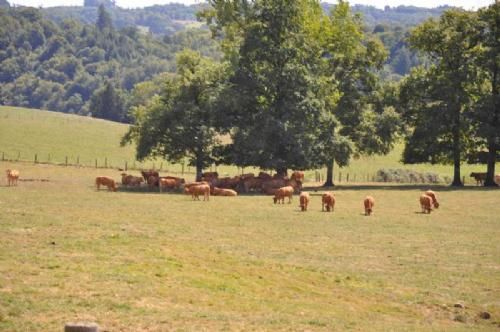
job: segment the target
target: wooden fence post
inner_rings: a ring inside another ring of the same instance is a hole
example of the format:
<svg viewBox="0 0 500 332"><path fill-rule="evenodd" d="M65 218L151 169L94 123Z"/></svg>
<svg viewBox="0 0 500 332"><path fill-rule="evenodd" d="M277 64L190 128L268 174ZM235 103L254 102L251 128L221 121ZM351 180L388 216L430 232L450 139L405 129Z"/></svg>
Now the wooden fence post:
<svg viewBox="0 0 500 332"><path fill-rule="evenodd" d="M181 167L181 174L184 175L184 170L185 164L186 163L182 162Z"/></svg>
<svg viewBox="0 0 500 332"><path fill-rule="evenodd" d="M349 173L347 173L346 181L348 184L349 180Z"/></svg>
<svg viewBox="0 0 500 332"><path fill-rule="evenodd" d="M68 166L68 158L66 155L65 160L65 166Z"/></svg>
<svg viewBox="0 0 500 332"><path fill-rule="evenodd" d="M125 161L125 171L127 171L127 165L128 167L127 162L127 161Z"/></svg>
<svg viewBox="0 0 500 332"><path fill-rule="evenodd" d="M339 184L342 180L342 174L343 173L339 172Z"/></svg>
<svg viewBox="0 0 500 332"><path fill-rule="evenodd" d="M107 168L107 157L105 157L105 168Z"/></svg>
<svg viewBox="0 0 500 332"><path fill-rule="evenodd" d="M52 162L51 161L51 156L52 155L48 154L48 163Z"/></svg>
<svg viewBox="0 0 500 332"><path fill-rule="evenodd" d="M465 176L463 176L463 181L462 182L464 186L465 184Z"/></svg>
<svg viewBox="0 0 500 332"><path fill-rule="evenodd" d="M37 155L35 152L34 161L35 165L37 162Z"/></svg>
<svg viewBox="0 0 500 332"><path fill-rule="evenodd" d="M3 151L2 153L2 161L6 160L5 159L5 156Z"/></svg>
<svg viewBox="0 0 500 332"><path fill-rule="evenodd" d="M159 170L162 171L163 161L162 163L161 161Z"/></svg>
<svg viewBox="0 0 500 332"><path fill-rule="evenodd" d="M79 167L80 163L79 159L80 159L78 155L77 158L77 162L76 162Z"/></svg>
<svg viewBox="0 0 500 332"><path fill-rule="evenodd" d="M97 165L97 159L95 159L95 168L99 167Z"/></svg>

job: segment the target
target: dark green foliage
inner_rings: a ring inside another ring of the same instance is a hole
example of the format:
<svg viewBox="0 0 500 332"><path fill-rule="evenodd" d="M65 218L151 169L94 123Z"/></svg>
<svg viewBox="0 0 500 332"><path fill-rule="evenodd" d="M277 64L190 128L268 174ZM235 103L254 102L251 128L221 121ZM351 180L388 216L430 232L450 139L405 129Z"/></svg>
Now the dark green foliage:
<svg viewBox="0 0 500 332"><path fill-rule="evenodd" d="M122 144L134 140L137 144L137 156L140 160L150 156L161 156L173 162L177 162L186 157L192 165L196 167L198 180L203 169L217 160L215 152L221 143L218 137L219 117L221 116L219 104L219 97L225 88L226 72L225 66L203 57L192 51L183 51L177 57L177 76L167 77L160 97L156 97L145 105L139 99L134 102L140 106L134 108L134 124L124 138ZM151 91L151 87L143 86L137 89L144 92Z"/></svg>
<svg viewBox="0 0 500 332"><path fill-rule="evenodd" d="M198 48L203 54L216 57L218 53L216 43L207 37L209 31L195 30L186 30L178 35L172 35L168 43L154 39L134 27L119 30L113 29L107 13L107 9L102 8L101 24L84 25L74 20L65 20L57 24L44 18L39 9L25 8L0 9L0 103L4 104L49 109L57 111L85 114L89 114L89 102L92 95L109 80L115 88L127 93L138 83L150 80L161 73L175 71L174 53L185 48ZM120 118L123 122L127 118L122 114L112 119Z"/></svg>
<svg viewBox="0 0 500 332"><path fill-rule="evenodd" d="M97 28L102 32L106 29L113 29L112 22L111 18L109 14L106 10L103 4L100 4L98 8L98 15L96 23Z"/></svg>
<svg viewBox="0 0 500 332"><path fill-rule="evenodd" d="M107 82L102 89L96 91L92 97L89 104L90 111L93 117L101 118L105 119L119 122L123 122L126 118L126 114L125 101L122 93L118 90L113 87L111 83Z"/></svg>

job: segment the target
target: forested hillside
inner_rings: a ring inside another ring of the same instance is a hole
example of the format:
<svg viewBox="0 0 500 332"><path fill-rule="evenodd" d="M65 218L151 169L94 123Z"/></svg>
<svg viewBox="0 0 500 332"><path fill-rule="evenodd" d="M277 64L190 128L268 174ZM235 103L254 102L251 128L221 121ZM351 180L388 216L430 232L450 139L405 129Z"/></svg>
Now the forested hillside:
<svg viewBox="0 0 500 332"><path fill-rule="evenodd" d="M208 37L208 31L197 31L186 30L173 35L167 40L159 40L143 33L135 27L116 29L113 21L104 8L93 24L84 24L75 20L66 19L59 23L46 19L38 8L19 7L21 8L0 9L0 99L0 104L39 108L71 113L96 115L89 107L92 97L103 93L102 89L111 87L114 93L121 101L122 108L114 110L114 114L106 118L118 121L125 121L127 94L137 83L150 80L160 73L174 71L174 60L176 52L186 47L196 49L207 55L216 56L216 44Z"/></svg>
<svg viewBox="0 0 500 332"><path fill-rule="evenodd" d="M136 9L125 9L115 6L114 1L85 0L83 7L56 7L41 9L22 7L8 8L8 1L2 0L0 14L0 104L53 110L68 113L86 114L118 121L128 121L127 112L129 107L137 104L138 93L131 92L135 84L146 81L157 90L148 89L151 96L161 87L158 80L158 74L175 71L175 54L185 48L193 49L208 57L217 58L221 55L217 44L210 36L209 31L196 22L196 12L205 5L186 6L179 4L160 5ZM414 66L423 62L406 45L405 38L408 34L409 27L431 16L438 16L444 8L430 9L403 6L381 10L373 7L356 5L352 10L364 18L366 32L380 38L389 54L385 65L379 74L383 80L398 80ZM332 8L332 4L323 4L323 9L329 12ZM105 5L99 9L98 4Z"/></svg>

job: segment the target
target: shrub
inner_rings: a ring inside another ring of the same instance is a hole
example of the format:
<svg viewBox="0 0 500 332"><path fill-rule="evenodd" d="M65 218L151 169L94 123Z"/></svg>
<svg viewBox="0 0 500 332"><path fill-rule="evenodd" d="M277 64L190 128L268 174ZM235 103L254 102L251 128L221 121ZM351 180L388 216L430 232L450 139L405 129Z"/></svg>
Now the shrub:
<svg viewBox="0 0 500 332"><path fill-rule="evenodd" d="M442 179L437 173L427 172L422 173L413 170L401 169L381 169L377 171L377 172L375 181L380 182L386 182L409 183L441 183L446 182L446 179Z"/></svg>

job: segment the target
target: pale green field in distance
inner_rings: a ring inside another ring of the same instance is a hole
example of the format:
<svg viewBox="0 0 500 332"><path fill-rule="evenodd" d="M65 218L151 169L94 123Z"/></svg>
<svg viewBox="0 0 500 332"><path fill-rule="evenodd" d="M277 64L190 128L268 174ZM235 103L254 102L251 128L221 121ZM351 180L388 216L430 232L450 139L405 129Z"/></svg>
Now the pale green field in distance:
<svg viewBox="0 0 500 332"><path fill-rule="evenodd" d="M93 183L96 175L107 175L119 179L119 170L69 167L26 163L0 162L0 331L61 331L66 321L96 321L103 331L218 331L223 330L292 331L497 331L500 327L500 203L500 189L487 189L470 186L459 190L435 185L441 207L429 215L421 214L418 198L424 187L410 186L355 185L335 188L337 202L333 213L321 212L320 191L311 190L310 211L300 213L296 196L292 204L274 205L270 196L211 197L209 202L196 202L182 194L149 192L145 187L140 190L96 191ZM4 172L8 168L17 168L22 175L18 187L7 187ZM375 196L374 216L364 217L362 200L368 194ZM480 319L481 312L489 312L491 319Z"/></svg>
<svg viewBox="0 0 500 332"><path fill-rule="evenodd" d="M131 145L120 147L119 143L121 138L127 130L128 125L92 118L46 111L0 106L0 159L3 152L6 160L18 160L33 161L36 153L39 162L48 162L50 154L50 163L65 163L67 156L69 164L76 164L78 159L79 164L94 167L96 158L99 167L103 167L106 159L108 167L125 168L125 162L129 168L160 168L167 173L172 172L179 173L183 170L180 164L173 165L164 161L146 161L142 163L135 161L135 147ZM403 145L399 143L394 150L386 156L379 156L363 157L353 160L349 166L343 168L335 167L334 173L337 180L341 171L343 182L349 173L350 182L366 182L367 176L370 181L379 169L388 168L399 168L410 169L421 172L434 172L443 177L452 177L453 170L451 165L432 165L426 164L404 165L400 162ZM474 180L467 176L473 171L486 172L486 165L472 165L462 164L462 172L467 184L475 184ZM232 166L220 166L215 168L222 176L239 174L242 170ZM310 181L315 181L315 170L306 172L306 178ZM194 177L194 169L185 164L184 171ZM258 172L259 170L252 168L244 168L244 172ZM319 170L324 178L325 170ZM500 162L497 167L500 173Z"/></svg>

